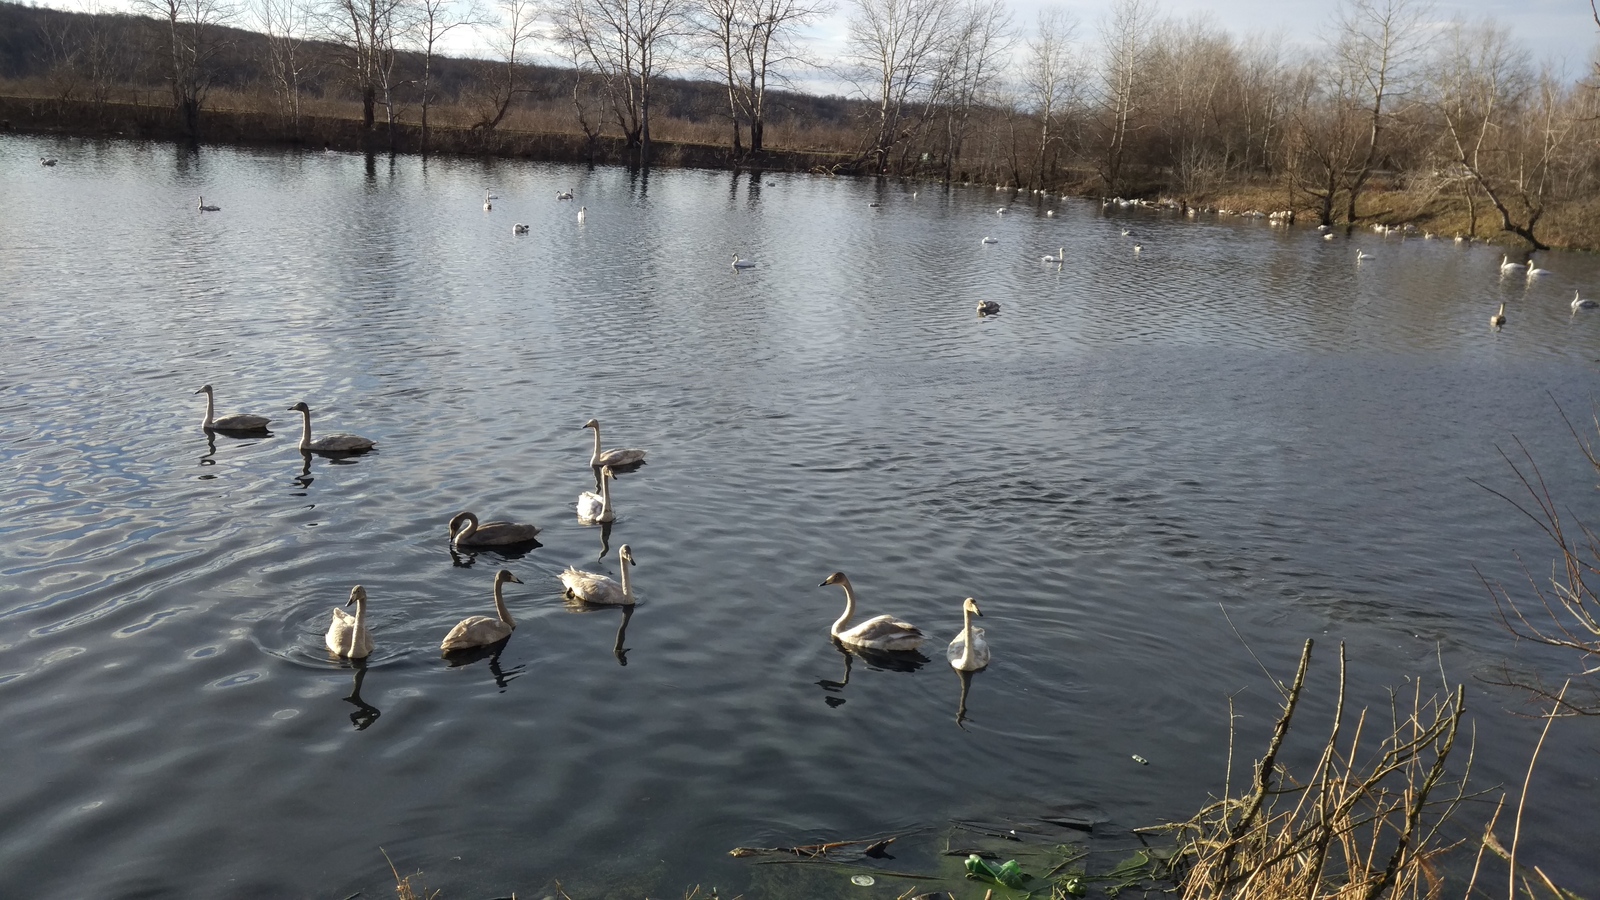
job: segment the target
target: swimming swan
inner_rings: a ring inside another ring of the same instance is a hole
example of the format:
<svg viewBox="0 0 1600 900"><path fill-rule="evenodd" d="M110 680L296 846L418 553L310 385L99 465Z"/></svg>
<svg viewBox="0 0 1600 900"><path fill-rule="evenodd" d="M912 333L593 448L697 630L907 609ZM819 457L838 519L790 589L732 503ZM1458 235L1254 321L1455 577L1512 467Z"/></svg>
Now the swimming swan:
<svg viewBox="0 0 1600 900"><path fill-rule="evenodd" d="M558 191L556 198L559 201L566 201L574 199L573 193L569 190L565 191Z"/></svg>
<svg viewBox="0 0 1600 900"><path fill-rule="evenodd" d="M923 642L924 634L915 626L887 615L880 615L848 629L846 627L855 612L855 599L852 586L847 576L841 572L835 572L818 586L837 584L843 587L846 600L845 612L831 625L831 635L845 645L861 648L888 651L907 651L916 649Z"/></svg>
<svg viewBox="0 0 1600 900"><path fill-rule="evenodd" d="M527 224L519 223L514 223L513 228L513 233L517 235L526 234L529 232L529 227Z"/></svg>
<svg viewBox="0 0 1600 900"><path fill-rule="evenodd" d="M985 236L981 241L982 244L994 244L999 242L995 239L989 236Z"/></svg>
<svg viewBox="0 0 1600 900"><path fill-rule="evenodd" d="M486 211L492 211L492 196L486 193L483 208Z"/></svg>
<svg viewBox="0 0 1600 900"><path fill-rule="evenodd" d="M1571 309L1574 311L1581 309L1593 308L1597 306L1597 302L1592 299L1587 299L1581 298L1581 292L1575 291L1573 299L1571 303Z"/></svg>
<svg viewBox="0 0 1600 900"><path fill-rule="evenodd" d="M989 648L984 638L985 630L972 624L973 616L982 616L974 598L968 597L963 604L964 624L961 632L947 647L947 657L952 667L960 671L968 672L981 670L989 664L991 657Z"/></svg>
<svg viewBox="0 0 1600 900"><path fill-rule="evenodd" d="M568 596L585 603L601 605L615 605L632 606L637 602L631 591L628 569L634 562L629 545L623 545L619 550L620 583L606 576L569 567L558 575Z"/></svg>
<svg viewBox="0 0 1600 900"><path fill-rule="evenodd" d="M1356 256L1358 263L1369 259L1374 258L1374 254L1368 254L1363 251L1358 249Z"/></svg>
<svg viewBox="0 0 1600 900"><path fill-rule="evenodd" d="M1506 316L1504 315L1505 303L1501 302L1498 310L1496 314L1492 315L1490 321L1493 328L1498 329L1506 323Z"/></svg>
<svg viewBox="0 0 1600 900"><path fill-rule="evenodd" d="M267 417L245 414L233 414L214 418L214 397L212 385L206 384L195 392L197 394L204 393L206 397L206 410L201 429L208 431L264 431L271 420Z"/></svg>
<svg viewBox="0 0 1600 900"><path fill-rule="evenodd" d="M747 260L741 260L739 255L735 253L732 260L732 267L735 269L743 269L756 267L757 264L753 261Z"/></svg>
<svg viewBox="0 0 1600 900"><path fill-rule="evenodd" d="M998 314L1000 311L1000 304L996 301L980 301L977 305L977 313L980 317L985 316Z"/></svg>
<svg viewBox="0 0 1600 900"><path fill-rule="evenodd" d="M592 418L581 427L594 429L594 447L590 462L590 467L602 467L609 466L620 467L637 464L645 460L646 450L616 448L602 451L601 444L600 423Z"/></svg>
<svg viewBox="0 0 1600 900"><path fill-rule="evenodd" d="M576 217L579 224L585 223L586 219L586 205L585 207L581 207Z"/></svg>
<svg viewBox="0 0 1600 900"><path fill-rule="evenodd" d="M1500 269L1502 273L1508 273L1516 270L1523 269L1522 264L1510 262L1508 255L1503 255Z"/></svg>
<svg viewBox="0 0 1600 900"><path fill-rule="evenodd" d="M587 491L581 493L576 505L578 519L585 524L595 524L612 522L615 518L609 489L609 481L615 478L611 468L607 466L601 469L601 490L599 494Z"/></svg>
<svg viewBox="0 0 1600 900"><path fill-rule="evenodd" d="M367 451L375 447L376 442L356 435L345 433L334 433L312 441L311 410L302 400L287 410L301 412L303 417L303 434L298 447L303 452L336 453L355 453Z"/></svg>
<svg viewBox="0 0 1600 900"><path fill-rule="evenodd" d="M332 610L332 620L325 637L325 644L329 651L342 658L363 659L369 656L373 649L373 639L365 624L367 595L363 586L355 585L345 606L356 605L356 614L352 616L337 607Z"/></svg>
<svg viewBox="0 0 1600 900"><path fill-rule="evenodd" d="M459 548L490 547L526 543L534 540L540 529L535 525L498 521L480 524L476 515L469 511L463 511L452 517L448 525L454 545Z"/></svg>
<svg viewBox="0 0 1600 900"><path fill-rule="evenodd" d="M515 623L505 605L503 597L503 584L507 582L522 583L510 570L502 569L496 573L493 589L493 597L498 618L492 619L485 616L474 616L464 619L451 629L441 644L441 652L447 653L475 647L492 645L508 637L515 628Z"/></svg>
<svg viewBox="0 0 1600 900"><path fill-rule="evenodd" d="M1551 274L1549 269L1536 268L1534 262L1530 259L1527 263L1527 268L1526 277L1530 279L1545 275Z"/></svg>
<svg viewBox="0 0 1600 900"><path fill-rule="evenodd" d="M208 211L220 211L220 206L208 205L204 203L203 196L200 196L198 200L197 207L199 211L207 212Z"/></svg>
<svg viewBox="0 0 1600 900"><path fill-rule="evenodd" d="M1064 247L1058 249L1058 255L1054 256L1050 256L1048 255L1041 257L1040 262L1056 263L1060 263L1064 262Z"/></svg>

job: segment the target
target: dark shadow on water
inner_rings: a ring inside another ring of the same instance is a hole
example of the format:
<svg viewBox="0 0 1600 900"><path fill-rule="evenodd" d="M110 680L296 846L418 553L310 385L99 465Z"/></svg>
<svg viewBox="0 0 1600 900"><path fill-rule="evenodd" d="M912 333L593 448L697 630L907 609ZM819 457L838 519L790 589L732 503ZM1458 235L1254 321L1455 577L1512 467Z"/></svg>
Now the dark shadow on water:
<svg viewBox="0 0 1600 900"><path fill-rule="evenodd" d="M966 731L964 724L968 713L968 698L974 672L956 669L956 672L960 679L961 686L956 719L956 725Z"/></svg>
<svg viewBox="0 0 1600 900"><path fill-rule="evenodd" d="M600 536L601 546L597 560L603 560L609 552L609 543L612 529L614 522L607 522L602 524Z"/></svg>
<svg viewBox="0 0 1600 900"><path fill-rule="evenodd" d="M844 671L842 679L838 681L822 679L815 683L823 688L830 696L825 697L825 702L831 707L837 707L846 703L846 698L839 696L849 684L853 661L859 657L871 670L911 673L916 671L931 661L918 651L886 652L847 647L835 639L832 644L844 659Z"/></svg>
<svg viewBox="0 0 1600 900"><path fill-rule="evenodd" d="M355 672L352 693L343 700L354 705L357 709L350 713L349 717L356 730L361 731L372 725L381 716L381 711L363 700L360 695L361 689L368 670L366 659L350 661L350 666Z"/></svg>
<svg viewBox="0 0 1600 900"><path fill-rule="evenodd" d="M495 644L465 649L445 654L443 658L451 669L466 667L486 658L490 672L500 692L505 692L510 682L516 680L523 672L526 666L520 664L504 671L500 664L500 656L512 636L508 636Z"/></svg>
<svg viewBox="0 0 1600 900"><path fill-rule="evenodd" d="M480 554L491 554L495 557L508 561L521 559L534 550L545 546L536 539L531 541L488 548L478 548L464 550L451 546L449 550L452 560L452 566L460 568L471 568Z"/></svg>
<svg viewBox="0 0 1600 900"><path fill-rule="evenodd" d="M625 667L628 663L627 656L628 649L625 645L627 628L635 609L634 605L624 606L621 619L614 642L613 653L620 665Z"/></svg>

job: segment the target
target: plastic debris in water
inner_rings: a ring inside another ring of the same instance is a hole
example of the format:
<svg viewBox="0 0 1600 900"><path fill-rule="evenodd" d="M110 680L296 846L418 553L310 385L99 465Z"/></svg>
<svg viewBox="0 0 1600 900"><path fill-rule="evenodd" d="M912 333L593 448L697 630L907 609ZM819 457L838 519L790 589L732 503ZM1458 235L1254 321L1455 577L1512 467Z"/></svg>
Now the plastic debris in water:
<svg viewBox="0 0 1600 900"><path fill-rule="evenodd" d="M852 883L859 886L870 886L874 884L875 880L871 875L859 874L851 877Z"/></svg>

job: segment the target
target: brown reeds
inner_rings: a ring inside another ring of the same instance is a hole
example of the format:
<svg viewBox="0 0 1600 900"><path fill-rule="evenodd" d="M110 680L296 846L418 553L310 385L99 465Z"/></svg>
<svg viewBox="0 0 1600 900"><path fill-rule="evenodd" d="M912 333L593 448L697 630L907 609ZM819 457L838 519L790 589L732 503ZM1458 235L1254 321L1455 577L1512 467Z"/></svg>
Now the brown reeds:
<svg viewBox="0 0 1600 900"><path fill-rule="evenodd" d="M1188 821L1162 828L1179 834L1187 866L1180 886L1184 900L1376 900L1383 897L1434 900L1443 885L1434 861L1455 845L1442 842L1439 829L1466 796L1466 776L1447 774L1446 762L1456 744L1465 705L1461 686L1425 697L1418 681L1410 698L1391 693L1389 715L1374 746L1363 747L1376 720L1365 708L1355 716L1346 740L1346 664L1341 644L1336 702L1331 728L1308 779L1299 782L1278 762L1302 699L1314 643L1308 639L1291 685L1279 686L1285 700L1265 754L1257 762L1248 786L1207 806Z"/></svg>

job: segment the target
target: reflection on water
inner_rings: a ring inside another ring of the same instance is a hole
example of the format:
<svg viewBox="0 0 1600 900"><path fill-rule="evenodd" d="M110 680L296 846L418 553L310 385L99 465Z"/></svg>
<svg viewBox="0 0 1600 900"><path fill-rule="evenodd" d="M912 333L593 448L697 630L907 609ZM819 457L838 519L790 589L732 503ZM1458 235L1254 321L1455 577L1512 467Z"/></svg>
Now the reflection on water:
<svg viewBox="0 0 1600 900"><path fill-rule="evenodd" d="M1497 278L1497 250L1364 234L1325 242L1309 230L1043 200L998 218L988 192L782 175L594 170L503 160L419 159L0 137L0 295L10 300L0 339L0 758L26 776L0 782L0 896L349 896L393 887L383 858L348 847L397 847L452 896L497 896L589 870L599 894L661 895L700 882L748 892L752 871L725 851L767 832L876 833L1051 804L1093 806L1124 825L1187 816L1220 787L1233 702L1241 736L1269 728L1278 701L1218 610L1280 678L1308 635L1345 641L1362 703L1423 670L1468 679L1512 654L1472 569L1516 583L1515 557L1546 552L1501 501L1471 483L1503 478L1495 444L1525 440L1555 494L1582 513L1594 480L1549 400L1581 412L1593 391L1600 314L1572 314L1570 297L1600 277L1600 260L1549 253L1536 283ZM832 645L815 575L835 566L872 578L871 605L955 635L949 609L974 594L1006 637L1005 659L956 692L941 663L856 656ZM1522 834L1554 880L1580 892L1600 886L1580 865L1597 836L1580 790L1599 723L1573 722L1543 754ZM297 430L221 440L197 428L192 387L207 382L248 409L315 400L322 421L382 436L382 454L328 459L299 453ZM649 562L647 622L629 632L633 610L564 616L559 572L611 556L613 530ZM611 483L626 516L594 530L574 521L572 499L596 479L577 423L592 415L652 456ZM438 638L485 601L479 552L523 577L512 639L438 664ZM1476 767L1485 784L1521 778L1538 726L1498 714L1517 700L1479 683ZM358 581L386 602L372 611L379 655L349 673L320 653L326 602ZM440 523L468 505L546 526L533 548L441 553ZM364 810L360 818L321 815L315 800L335 795ZM583 227L553 195L568 188L589 211ZM907 840L898 867L937 868ZM982 791L951 784L955 770L987 773ZM979 299L1000 301L1004 316L975 319ZM238 820L253 822L253 846L235 846ZM1483 328L1503 300L1505 328ZM733 252L760 263L736 275ZM198 215L199 193L223 211Z"/></svg>

